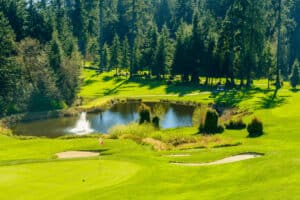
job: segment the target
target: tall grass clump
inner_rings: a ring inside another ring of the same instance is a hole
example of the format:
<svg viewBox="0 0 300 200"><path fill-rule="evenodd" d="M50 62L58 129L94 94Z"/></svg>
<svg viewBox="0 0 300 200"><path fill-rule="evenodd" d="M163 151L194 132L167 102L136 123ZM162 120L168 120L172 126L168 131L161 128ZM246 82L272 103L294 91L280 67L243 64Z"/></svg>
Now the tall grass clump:
<svg viewBox="0 0 300 200"><path fill-rule="evenodd" d="M0 134L10 136L12 135L12 131L4 126L0 121Z"/></svg>
<svg viewBox="0 0 300 200"><path fill-rule="evenodd" d="M152 123L154 126L154 127L158 129L160 126L160 122L163 118L163 117L166 112L166 110L163 105L159 104L156 104L152 109L152 113L151 113L153 117L152 119Z"/></svg>
<svg viewBox="0 0 300 200"><path fill-rule="evenodd" d="M203 105L196 107L196 108L193 113L193 119L192 117L193 123L193 125L197 127L198 127L202 124L204 124L205 120L205 118L208 107L207 105Z"/></svg>
<svg viewBox="0 0 300 200"><path fill-rule="evenodd" d="M137 123L130 123L132 124L124 125L119 125L115 126L108 130L109 135L108 136L109 138L114 139L119 139L124 138L122 139L130 138L141 139L147 137L153 132L155 131L154 125L153 127L152 124L143 124L141 125Z"/></svg>

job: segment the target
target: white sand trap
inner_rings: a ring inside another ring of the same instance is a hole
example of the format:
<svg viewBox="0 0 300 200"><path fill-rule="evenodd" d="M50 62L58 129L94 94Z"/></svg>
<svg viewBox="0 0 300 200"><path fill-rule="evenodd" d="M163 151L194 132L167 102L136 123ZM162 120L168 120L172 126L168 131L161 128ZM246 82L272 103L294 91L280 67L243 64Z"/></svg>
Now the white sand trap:
<svg viewBox="0 0 300 200"><path fill-rule="evenodd" d="M188 157L192 155L189 154L173 154L169 155L164 155L167 157Z"/></svg>
<svg viewBox="0 0 300 200"><path fill-rule="evenodd" d="M253 153L244 153L246 154L242 154L225 158L223 159L212 162L206 163L183 163L173 162L172 164L183 166L203 166L218 165L222 164L238 162L241 161L255 158L263 156L263 154Z"/></svg>
<svg viewBox="0 0 300 200"><path fill-rule="evenodd" d="M95 157L100 155L99 153L84 151L68 151L66 152L62 152L55 154L59 159L77 158L84 158L91 157Z"/></svg>

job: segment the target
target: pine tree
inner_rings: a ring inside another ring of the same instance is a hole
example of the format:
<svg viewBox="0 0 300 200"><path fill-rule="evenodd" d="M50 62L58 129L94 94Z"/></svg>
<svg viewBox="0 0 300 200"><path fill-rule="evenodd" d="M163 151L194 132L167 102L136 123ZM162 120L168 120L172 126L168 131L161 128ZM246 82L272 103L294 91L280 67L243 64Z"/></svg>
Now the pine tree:
<svg viewBox="0 0 300 200"><path fill-rule="evenodd" d="M27 10L28 10L27 23L26 31L28 35L32 38L38 39L40 42L45 43L50 41L51 40L53 28L51 24L49 16L48 17L45 13L39 12L41 11L37 8L37 4L32 0L30 0L28 4L29 4Z"/></svg>
<svg viewBox="0 0 300 200"><path fill-rule="evenodd" d="M115 35L111 48L111 62L110 60L111 67L115 69L116 71L116 75L119 75L119 71L121 63L121 46L120 42L119 37L118 35Z"/></svg>
<svg viewBox="0 0 300 200"><path fill-rule="evenodd" d="M84 4L83 0L75 0L74 9L72 13L72 18L73 32L75 37L77 38L78 42L79 49L81 53L84 57L86 57L87 51L88 39L87 22L86 15L86 11L84 8Z"/></svg>
<svg viewBox="0 0 300 200"><path fill-rule="evenodd" d="M158 36L159 38L157 27L155 24L150 24L147 30L145 38L144 47L142 54L142 60L141 58L142 65L146 67L148 70L151 77L152 74L152 68L154 68L155 62L155 55L158 43Z"/></svg>
<svg viewBox="0 0 300 200"><path fill-rule="evenodd" d="M173 57L172 71L171 71L173 76L177 75L181 75L182 77L182 81L186 82L187 81L189 80L189 71L188 69L190 65L189 64L191 59L190 56L191 34L192 36L190 29L185 23L181 23L176 34L176 44L174 58Z"/></svg>
<svg viewBox="0 0 300 200"><path fill-rule="evenodd" d="M106 42L103 46L103 52L102 65L103 69L107 71L108 70L112 70L110 69L111 65L111 56L109 47Z"/></svg>
<svg viewBox="0 0 300 200"><path fill-rule="evenodd" d="M293 68L292 73L290 79L291 86L295 89L299 83L300 82L299 75L299 69L300 65L298 60L296 59L293 65Z"/></svg>
<svg viewBox="0 0 300 200"><path fill-rule="evenodd" d="M24 0L4 0L0 1L0 12L3 12L4 17L5 16L14 32L16 36L16 41L19 41L27 36L26 29L27 23L28 17L27 19L28 14L28 10L26 10L26 1Z"/></svg>
<svg viewBox="0 0 300 200"><path fill-rule="evenodd" d="M155 74L159 79L162 74L163 76L169 72L170 62L169 64L170 56L169 58L170 44L169 33L168 29L166 25L164 25L160 34L158 41L158 46L155 55L155 66L152 70L153 74Z"/></svg>
<svg viewBox="0 0 300 200"><path fill-rule="evenodd" d="M161 30L164 24L165 26L165 24L169 27L171 20L171 9L168 0L161 0L159 3L158 8L155 15L157 25L159 30Z"/></svg>
<svg viewBox="0 0 300 200"><path fill-rule="evenodd" d="M129 45L127 37L125 37L125 38L122 45L122 68L126 69L126 71L129 69L130 65L130 52Z"/></svg>
<svg viewBox="0 0 300 200"><path fill-rule="evenodd" d="M0 117L10 112L9 108L19 100L16 95L17 91L17 87L21 76L20 70L16 64L13 58L15 51L16 46L15 45L15 36L12 29L9 24L8 20L7 20L2 12L0 12L0 89L1 87L0 94Z"/></svg>

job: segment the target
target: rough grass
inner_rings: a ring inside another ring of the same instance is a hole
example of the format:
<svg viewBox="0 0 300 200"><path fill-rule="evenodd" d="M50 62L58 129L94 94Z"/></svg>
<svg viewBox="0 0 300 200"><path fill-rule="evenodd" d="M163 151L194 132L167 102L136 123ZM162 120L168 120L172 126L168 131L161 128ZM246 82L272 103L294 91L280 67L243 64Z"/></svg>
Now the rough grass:
<svg viewBox="0 0 300 200"><path fill-rule="evenodd" d="M247 138L247 130L226 130L224 134L217 136L223 141L230 139L234 143L239 141L242 145L216 148L189 148L185 150L179 150L175 148L169 151L154 152L151 146L138 144L132 140L124 139L118 140L104 139L104 145L99 145L98 138L52 139L35 138L28 140L22 140L0 134L0 199L107 199L111 200L128 199L162 199L166 200L181 199L229 199L233 200L262 199L278 200L285 199L298 199L300 195L299 187L300 183L300 137L299 133L300 125L300 93L291 91L287 84L279 91L277 99L273 100L269 98L272 92L267 90L266 80L255 81L255 88L242 94L233 92L213 94L200 93L195 96L181 96L184 92L174 92L175 96L163 97L184 100L211 102L225 101L238 107L252 112L263 121L265 134L259 138ZM102 91L114 82L119 83L115 78L106 82L100 81L100 77L104 78L104 73L88 86L83 86L81 93L85 98L88 105L121 95L132 97L151 94L158 94L157 99L170 94L167 85L152 87L150 83L124 83L107 96ZM246 152L252 152L265 153L263 157L235 163L216 166L196 167L172 166L169 162L209 162ZM59 161L54 158L55 153L71 150L100 151L102 156L90 159ZM172 134L192 135L196 132L195 128L183 128L180 129L161 131L153 135L153 139L169 140ZM190 154L190 157L167 157L162 155L177 154ZM197 92L201 89L186 88L185 92ZM254 116L246 116L244 120L247 124ZM214 140L218 142L215 138L206 138L206 140ZM91 72L87 73L92 76Z"/></svg>

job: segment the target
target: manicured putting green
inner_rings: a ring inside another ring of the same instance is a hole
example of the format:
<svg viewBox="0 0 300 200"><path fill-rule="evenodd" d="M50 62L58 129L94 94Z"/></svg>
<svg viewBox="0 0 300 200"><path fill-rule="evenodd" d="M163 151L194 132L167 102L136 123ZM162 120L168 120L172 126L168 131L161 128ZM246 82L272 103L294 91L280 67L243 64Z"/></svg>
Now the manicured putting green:
<svg viewBox="0 0 300 200"><path fill-rule="evenodd" d="M65 199L66 197L75 196L79 192L87 192L91 190L117 185L129 179L137 173L139 169L138 165L132 163L117 161L103 160L98 160L65 161L56 162L42 163L8 166L2 167L1 166L0 171L1 176L0 181L1 188L0 199L47 199L55 197L55 199Z"/></svg>

